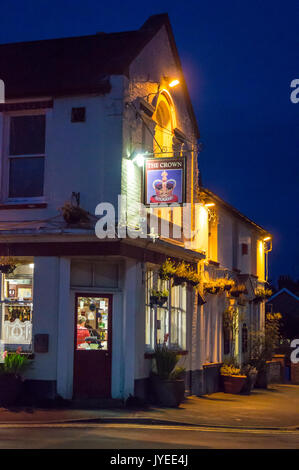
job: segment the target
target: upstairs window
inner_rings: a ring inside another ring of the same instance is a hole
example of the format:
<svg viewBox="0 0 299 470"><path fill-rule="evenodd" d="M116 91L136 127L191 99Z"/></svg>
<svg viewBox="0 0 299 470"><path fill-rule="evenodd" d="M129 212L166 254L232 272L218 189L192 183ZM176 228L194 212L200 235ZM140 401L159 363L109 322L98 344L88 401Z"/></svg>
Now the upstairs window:
<svg viewBox="0 0 299 470"><path fill-rule="evenodd" d="M8 117L7 168L6 172L7 176L5 179L7 187L6 192L8 199L16 199L39 198L43 196L44 192L44 172L45 150L45 114L35 114L33 115L12 115Z"/></svg>
<svg viewBox="0 0 299 470"><path fill-rule="evenodd" d="M176 126L175 119L175 113L173 104L170 96L167 92L162 92L159 96L155 114L154 113L153 119L156 123L155 135L154 144L154 152L157 157L173 157L173 131Z"/></svg>

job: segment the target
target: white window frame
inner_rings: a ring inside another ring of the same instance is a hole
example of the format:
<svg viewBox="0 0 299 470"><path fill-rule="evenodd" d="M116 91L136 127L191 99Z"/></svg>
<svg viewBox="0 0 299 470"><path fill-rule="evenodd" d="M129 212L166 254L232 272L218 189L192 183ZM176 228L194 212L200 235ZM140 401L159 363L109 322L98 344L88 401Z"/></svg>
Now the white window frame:
<svg viewBox="0 0 299 470"><path fill-rule="evenodd" d="M47 124L47 109L37 109L35 110L18 111L4 112L2 118L3 128L2 137L3 135L2 152L1 179L2 183L1 197L1 201L7 205L11 204L30 203L45 203L45 187L46 165L46 156ZM37 158L44 157L44 168L43 191L43 195L38 197L18 198L13 198L9 197L9 167L10 169L9 160L12 158ZM27 116L35 116L38 115L45 115L45 148L44 153L37 154L19 155L14 156L9 154L10 130L10 120L12 117Z"/></svg>
<svg viewBox="0 0 299 470"><path fill-rule="evenodd" d="M0 273L0 343L2 349L3 347L11 352L16 351L18 347L22 347L22 352L28 353L32 353L33 349L33 336L32 332L33 324L33 319L34 285L34 269L32 275L32 301L22 301L18 300L10 302L9 298L5 298L5 283L7 279L5 274ZM31 310L31 321L30 319L31 326L30 331L31 339L30 343L5 343L3 337L4 337L5 321L5 307L11 304L15 306L19 305L21 307L29 307ZM28 266L32 263L27 263Z"/></svg>
<svg viewBox="0 0 299 470"><path fill-rule="evenodd" d="M165 315L168 315L167 328L169 336L166 345L175 350L182 351L186 349L187 339L187 299L188 291L186 287L178 286L180 290L179 297L180 295L180 307L176 307L172 306L172 289L171 287L172 281L163 281L159 280L159 275L157 270L153 269L148 269L146 273L145 291L145 315L149 315L149 333L147 330L147 324L145 324L145 343L146 351L151 352L153 351L157 343L157 330L158 308L161 311L165 310ZM166 289L169 291L169 295L167 303L165 307L151 306L147 301L150 295L147 291L151 288L157 289L157 287L160 289ZM180 318L179 322L176 326L179 343L172 343L172 331L171 318L173 310L178 310ZM182 289L185 289L185 310L181 305L183 296ZM153 287L149 286L149 278L152 272L153 278ZM185 324L183 329L182 320L183 316L185 316ZM150 344L146 343L147 336L150 336Z"/></svg>

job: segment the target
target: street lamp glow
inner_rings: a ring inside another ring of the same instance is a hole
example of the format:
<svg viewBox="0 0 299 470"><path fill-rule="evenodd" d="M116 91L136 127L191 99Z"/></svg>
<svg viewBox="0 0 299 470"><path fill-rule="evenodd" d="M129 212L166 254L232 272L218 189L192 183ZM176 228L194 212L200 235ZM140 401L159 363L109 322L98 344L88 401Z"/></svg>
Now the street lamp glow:
<svg viewBox="0 0 299 470"><path fill-rule="evenodd" d="M270 238L272 237L268 236L264 238L263 241L269 241L272 239Z"/></svg>
<svg viewBox="0 0 299 470"><path fill-rule="evenodd" d="M144 163L144 155L140 153L138 153L133 159L133 163L135 163L138 167L142 167Z"/></svg>

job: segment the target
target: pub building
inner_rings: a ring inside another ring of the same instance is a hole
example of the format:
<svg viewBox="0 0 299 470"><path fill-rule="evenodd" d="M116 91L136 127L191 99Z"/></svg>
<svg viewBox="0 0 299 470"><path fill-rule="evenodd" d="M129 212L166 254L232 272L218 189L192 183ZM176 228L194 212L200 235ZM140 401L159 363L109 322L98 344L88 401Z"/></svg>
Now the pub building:
<svg viewBox="0 0 299 470"><path fill-rule="evenodd" d="M215 196L202 191L198 183L198 128L168 16L164 14L150 17L140 29L133 31L0 45L0 78L5 81L6 99L0 106L0 159L2 179L0 201L0 256L16 262L16 268L9 273L1 272L1 343L3 348L12 351L20 347L33 358L33 366L26 374L26 387L32 396L54 398L58 395L66 399L122 399L132 395L146 398L154 348L156 344L165 342L181 356L180 365L186 368L186 393L199 395L209 390L216 391L219 377L219 365L223 359L222 316L225 300L203 299L203 284L198 291L188 284L176 285L159 277L159 268L168 258L176 262L184 261L204 277L224 271L234 276L251 274L257 282L264 283L263 265L257 275L256 258L264 258L264 244L260 245L266 232ZM143 237L120 236L99 238L94 231L100 217L96 210L100 203L110 203L115 209L115 224L119 224L118 205L120 195L125 196L126 228L137 233L140 220L139 202L146 205L146 222L150 216L158 223ZM168 290L167 300L161 306L151 304L151 289ZM231 252L239 249L239 242L246 239L249 249L242 259ZM186 202L191 207L190 217L183 218L183 206ZM257 324L262 327L263 309L255 312ZM219 224L207 204L213 198ZM169 225L169 233L165 234L161 228L166 221Z"/></svg>

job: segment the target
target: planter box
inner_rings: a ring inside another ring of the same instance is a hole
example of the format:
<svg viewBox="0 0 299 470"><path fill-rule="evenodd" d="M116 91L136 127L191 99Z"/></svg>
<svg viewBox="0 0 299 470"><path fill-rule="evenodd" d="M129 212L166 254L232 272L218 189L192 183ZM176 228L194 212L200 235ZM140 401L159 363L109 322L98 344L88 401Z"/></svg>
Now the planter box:
<svg viewBox="0 0 299 470"><path fill-rule="evenodd" d="M238 394L239 394L244 386L245 383L247 378L246 376L226 376L222 375L222 380L224 391L225 393Z"/></svg>
<svg viewBox="0 0 299 470"><path fill-rule="evenodd" d="M21 379L11 374L4 374L0 376L0 406L10 406L15 404L17 400L21 393L22 387L22 383Z"/></svg>
<svg viewBox="0 0 299 470"><path fill-rule="evenodd" d="M155 403L162 406L169 407L178 407L181 402L183 401L185 393L185 384L184 380L164 380L157 376L150 376L150 387L153 398Z"/></svg>

